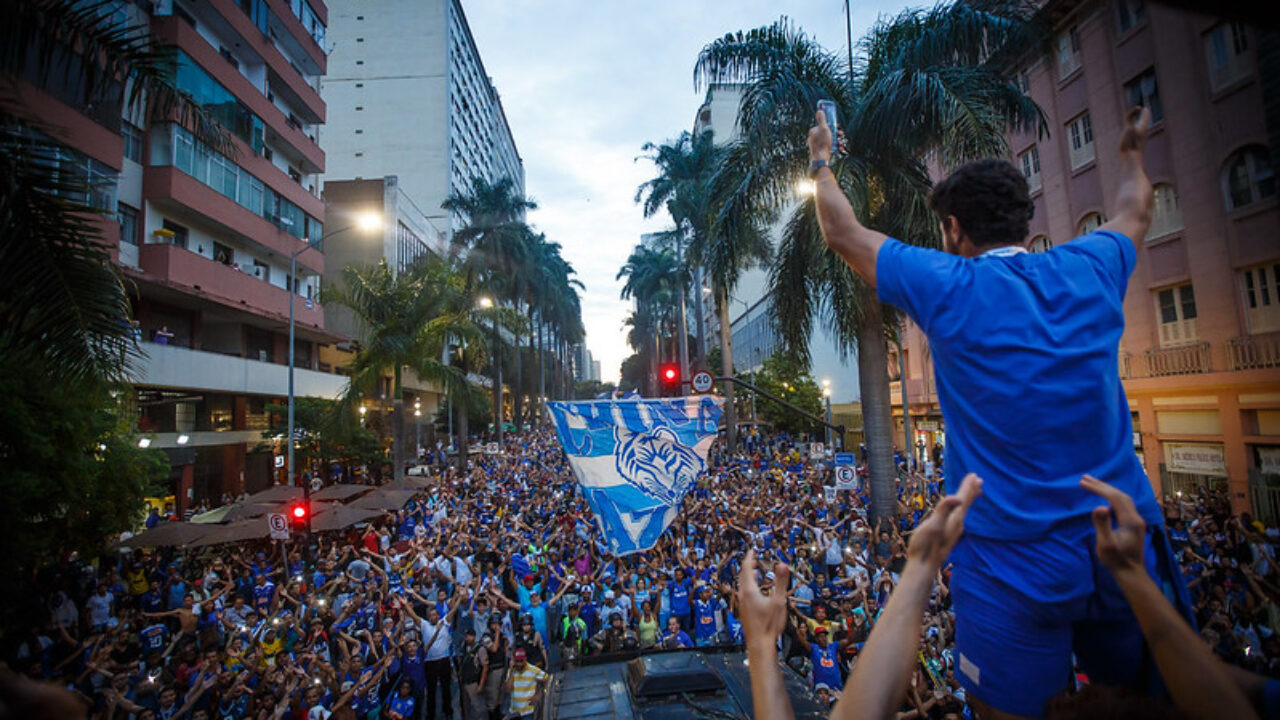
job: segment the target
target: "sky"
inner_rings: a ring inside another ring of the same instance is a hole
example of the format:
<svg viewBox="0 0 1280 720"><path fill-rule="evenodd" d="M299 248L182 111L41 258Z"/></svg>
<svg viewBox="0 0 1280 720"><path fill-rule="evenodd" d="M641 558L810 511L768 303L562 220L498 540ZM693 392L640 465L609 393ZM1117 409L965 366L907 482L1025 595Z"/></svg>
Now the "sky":
<svg viewBox="0 0 1280 720"><path fill-rule="evenodd" d="M586 287L581 300L588 347L601 365L602 380L617 381L621 361L631 353L622 327L631 305L618 296L623 283L615 277L642 234L666 228L670 221L663 215L646 220L634 199L637 187L654 175L655 167L641 156L645 142L662 143L690 129L706 92L695 91L692 71L700 49L725 33L768 25L784 14L831 51L845 53L844 3L840 0L800 0L786 4L755 0L465 0L462 4L485 67L499 93L526 172L526 194L540 205L527 220L563 248L562 252ZM904 6L900 1L853 2L853 33L855 42L881 14L894 14Z"/></svg>

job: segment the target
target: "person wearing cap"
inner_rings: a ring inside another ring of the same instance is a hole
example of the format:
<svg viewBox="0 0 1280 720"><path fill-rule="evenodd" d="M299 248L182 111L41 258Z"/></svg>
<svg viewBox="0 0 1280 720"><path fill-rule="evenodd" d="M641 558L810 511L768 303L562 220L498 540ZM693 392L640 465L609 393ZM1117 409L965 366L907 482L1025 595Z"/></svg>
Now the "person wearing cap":
<svg viewBox="0 0 1280 720"><path fill-rule="evenodd" d="M488 665L483 686L484 698L491 716L495 715L501 706L504 696L503 690L508 662L508 641L502 630L501 620L497 617L491 617L488 629L480 642L486 652L488 659Z"/></svg>
<svg viewBox="0 0 1280 720"><path fill-rule="evenodd" d="M571 659L585 654L587 647L588 627L586 621L581 617L578 603L569 604L567 615L562 618L562 624L560 636L563 653L566 659Z"/></svg>
<svg viewBox="0 0 1280 720"><path fill-rule="evenodd" d="M460 708L463 720L480 720L486 716L487 708L483 691L485 687L489 666L488 652L482 643L478 642L476 630L473 626L467 626L464 631L464 640L459 659L459 684L461 689Z"/></svg>
<svg viewBox="0 0 1280 720"><path fill-rule="evenodd" d="M634 632L627 627L622 616L617 614L609 615L609 625L596 633L590 640L590 646L598 652L606 654L620 652L638 645L638 641Z"/></svg>
<svg viewBox="0 0 1280 720"><path fill-rule="evenodd" d="M513 717L523 719L534 717L550 679L550 675L537 666L529 663L526 652L520 647L513 652L512 663L505 684L505 690L510 696L511 712Z"/></svg>
<svg viewBox="0 0 1280 720"><path fill-rule="evenodd" d="M696 646L701 647L711 646L715 643L718 630L718 619L719 613L727 608L722 598L713 596L713 588L708 584L702 584L699 589L698 597L694 602L693 612L695 621L694 636Z"/></svg>
<svg viewBox="0 0 1280 720"><path fill-rule="evenodd" d="M841 687L841 679L839 665L841 655L849 641L847 638L837 643L832 641L830 629L824 624L816 625L812 632L812 643L806 636L807 632L796 629L793 622L792 628L796 630L795 639L801 651L808 655L812 665L812 677L814 684L824 683L831 687Z"/></svg>

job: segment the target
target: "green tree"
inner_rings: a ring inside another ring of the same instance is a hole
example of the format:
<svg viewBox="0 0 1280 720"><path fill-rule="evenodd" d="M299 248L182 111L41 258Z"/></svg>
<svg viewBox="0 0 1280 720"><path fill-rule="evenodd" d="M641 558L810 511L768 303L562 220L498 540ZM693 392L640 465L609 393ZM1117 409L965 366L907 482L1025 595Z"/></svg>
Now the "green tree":
<svg viewBox="0 0 1280 720"><path fill-rule="evenodd" d="M375 432L360 423L354 415L354 408L331 399L310 397L296 397L295 402L295 461L300 468L318 468L322 473L333 463L352 465L374 463L380 465L388 460ZM271 424L263 433L264 449L288 434L287 405L271 403L265 407Z"/></svg>
<svg viewBox="0 0 1280 720"><path fill-rule="evenodd" d="M895 324L891 311L880 304L873 289L856 277L822 241L811 200L795 206L793 184L808 168L806 137L819 99L832 99L838 105L847 151L834 162L836 178L865 223L890 235L923 244L937 245L937 222L926 205L931 184L926 158L935 157L945 167L979 157L1008 155L1003 133L1012 125L1044 129L1042 112L1010 79L1011 63L1040 48L1044 30L1021 3L994 1L941 5L929 10L909 10L878 23L859 44L852 68L783 19L769 26L728 35L709 44L699 55L695 75L702 83L739 82L746 84L738 120L740 132L713 184L725 200L716 222L730 226L791 212L771 270L772 310L786 350L807 360L809 338L817 321L829 331L845 352L856 352L870 465L873 512L879 518L894 511L891 413L887 373L886 327Z"/></svg>
<svg viewBox="0 0 1280 720"><path fill-rule="evenodd" d="M445 361L445 348L459 340L470 350L464 356L473 362L483 358L486 332L473 295L468 292L465 273L457 268L453 261L430 254L397 275L384 261L373 267L345 267L340 284L326 289L324 300L351 308L357 320L360 344L350 365L351 379L338 407L339 417L351 422L352 410L364 398L377 398L385 376L391 377L393 471L397 481L403 477L406 451L403 369L411 369L419 379L438 384L452 401L460 400L473 390L465 375L474 365L458 365Z"/></svg>
<svg viewBox="0 0 1280 720"><path fill-rule="evenodd" d="M0 505L0 576L6 589L15 590L32 581L35 570L66 559L72 551L90 559L120 532L137 528L144 516L143 497L163 492L161 483L169 469L164 451L140 449L133 427L134 412L125 400L132 390L126 386L112 386L89 379L49 381L58 371L0 356L0 389L6 400L0 404L0 491L5 499ZM11 628L25 622L43 624L44 608L35 609L41 616L25 618L26 603L12 602L0 607L0 627Z"/></svg>
<svg viewBox="0 0 1280 720"><path fill-rule="evenodd" d="M808 367L795 358L784 354L775 354L763 362L761 370L756 373L755 384L761 390L781 398L814 416L823 417L825 411L822 396L822 390L809 373ZM759 398L757 408L759 415L776 429L792 433L821 432L822 428L806 417L781 405Z"/></svg>

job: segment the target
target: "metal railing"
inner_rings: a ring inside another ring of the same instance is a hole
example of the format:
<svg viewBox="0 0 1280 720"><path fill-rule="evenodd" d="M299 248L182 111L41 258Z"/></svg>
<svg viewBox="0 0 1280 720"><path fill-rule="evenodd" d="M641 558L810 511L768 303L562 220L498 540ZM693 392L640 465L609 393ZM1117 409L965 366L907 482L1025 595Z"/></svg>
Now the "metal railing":
<svg viewBox="0 0 1280 720"><path fill-rule="evenodd" d="M1268 369L1280 367L1280 332L1231 338L1227 344L1228 366L1232 370Z"/></svg>
<svg viewBox="0 0 1280 720"><path fill-rule="evenodd" d="M1121 379L1129 379L1133 377L1132 368L1132 354L1122 350L1118 355L1119 375Z"/></svg>
<svg viewBox="0 0 1280 720"><path fill-rule="evenodd" d="M1178 347L1146 350L1144 354L1145 369L1147 377L1159 377L1175 375L1207 373L1211 371L1210 354L1210 346L1208 342L1201 342Z"/></svg>

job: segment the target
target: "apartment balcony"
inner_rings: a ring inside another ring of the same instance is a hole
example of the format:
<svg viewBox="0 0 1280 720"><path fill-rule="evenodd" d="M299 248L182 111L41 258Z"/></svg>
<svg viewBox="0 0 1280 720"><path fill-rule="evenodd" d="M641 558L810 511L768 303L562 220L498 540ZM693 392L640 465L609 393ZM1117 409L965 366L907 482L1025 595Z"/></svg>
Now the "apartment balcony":
<svg viewBox="0 0 1280 720"><path fill-rule="evenodd" d="M931 393L927 397L923 380L919 378L907 378L907 399L913 405L929 404L937 400ZM902 395L901 380L890 381L890 401L892 406L902 406Z"/></svg>
<svg viewBox="0 0 1280 720"><path fill-rule="evenodd" d="M240 3L235 0L210 0L209 5L220 14L224 21L229 23L241 37L248 41L253 49L261 56L270 70L288 90L291 95L288 99L309 115L306 120L312 124L325 122L325 105L317 90L307 82L301 73L277 48L270 38L258 29Z"/></svg>
<svg viewBox="0 0 1280 720"><path fill-rule="evenodd" d="M323 311L320 305L297 296L252 274L210 259L181 247L169 244L146 244L139 249L139 266L145 279L231 307L286 321L289 314L289 302L293 298L296 323L302 326L320 329L323 325Z"/></svg>
<svg viewBox="0 0 1280 720"><path fill-rule="evenodd" d="M1209 342L1199 342L1171 348L1158 348L1148 349L1143 355L1146 377L1163 377L1168 376L1207 373L1211 371L1210 346Z"/></svg>
<svg viewBox="0 0 1280 720"><path fill-rule="evenodd" d="M1232 370L1247 370L1280 368L1280 332L1240 337L1230 339L1227 344L1228 367Z"/></svg>
<svg viewBox="0 0 1280 720"><path fill-rule="evenodd" d="M134 365L139 385L239 394L286 396L288 389L288 366L171 345L144 344L144 356ZM345 389L348 379L344 376L297 368L295 372L295 392L296 396L335 398Z"/></svg>

